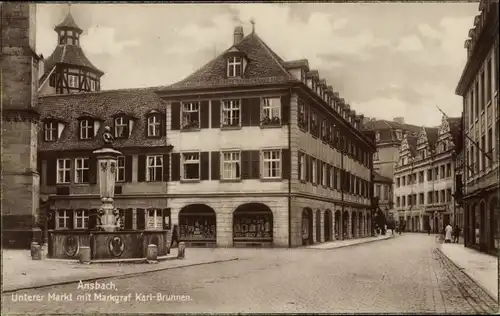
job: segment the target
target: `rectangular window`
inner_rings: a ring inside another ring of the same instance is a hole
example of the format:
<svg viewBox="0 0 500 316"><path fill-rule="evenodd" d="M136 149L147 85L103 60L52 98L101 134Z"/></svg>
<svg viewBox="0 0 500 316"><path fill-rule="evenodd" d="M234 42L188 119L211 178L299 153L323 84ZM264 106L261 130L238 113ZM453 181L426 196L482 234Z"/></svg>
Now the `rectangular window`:
<svg viewBox="0 0 500 316"><path fill-rule="evenodd" d="M427 172L427 181L432 181L433 179L433 174L432 169L429 169Z"/></svg>
<svg viewBox="0 0 500 316"><path fill-rule="evenodd" d="M335 187L336 189L336 183L335 174L334 174L336 171L334 167L330 166L329 169L330 167L330 187L333 188Z"/></svg>
<svg viewBox="0 0 500 316"><path fill-rule="evenodd" d="M266 150L262 152L263 156L263 179L275 179L281 177L281 150Z"/></svg>
<svg viewBox="0 0 500 316"><path fill-rule="evenodd" d="M312 133L314 137L315 135L317 138L319 130L318 121L318 115L313 110L311 117L311 133Z"/></svg>
<svg viewBox="0 0 500 316"><path fill-rule="evenodd" d="M434 202L436 203L440 203L439 196L439 191L434 191Z"/></svg>
<svg viewBox="0 0 500 316"><path fill-rule="evenodd" d="M261 121L262 125L277 125L281 124L281 100L278 96L277 98L264 98L262 108L262 117Z"/></svg>
<svg viewBox="0 0 500 316"><path fill-rule="evenodd" d="M327 165L326 163L322 163L322 184L323 186L327 186Z"/></svg>
<svg viewBox="0 0 500 316"><path fill-rule="evenodd" d="M317 183L317 163L316 159L312 158L311 160L312 168L312 178L311 176L312 182L313 184Z"/></svg>
<svg viewBox="0 0 500 316"><path fill-rule="evenodd" d="M306 169L305 160L305 156L303 153L299 153L299 162L300 170L299 179L303 181L307 180L305 178Z"/></svg>
<svg viewBox="0 0 500 316"><path fill-rule="evenodd" d="M150 182L161 181L162 181L163 167L163 156L159 155L154 155L156 156L147 156L146 163L146 181Z"/></svg>
<svg viewBox="0 0 500 316"><path fill-rule="evenodd" d="M125 228L125 210L123 209L118 209L119 213L119 221L118 219L120 230L124 230Z"/></svg>
<svg viewBox="0 0 500 316"><path fill-rule="evenodd" d="M125 138L129 136L128 133L128 124L129 124L127 119L123 117L117 117L119 118L115 118L114 122L115 132L115 137L118 138Z"/></svg>
<svg viewBox="0 0 500 316"><path fill-rule="evenodd" d="M432 204L433 202L433 192L431 191L428 192L428 198L427 196L428 201L427 202L428 204Z"/></svg>
<svg viewBox="0 0 500 316"><path fill-rule="evenodd" d="M481 152L481 170L484 170L486 166L486 155L484 155L484 152ZM487 151L486 147L486 143L485 136L484 134L481 138L481 148L483 151Z"/></svg>
<svg viewBox="0 0 500 316"><path fill-rule="evenodd" d="M445 165L441 165L440 168L440 178L445 179L443 178L447 178L446 177Z"/></svg>
<svg viewBox="0 0 500 316"><path fill-rule="evenodd" d="M449 162L446 166L446 177L449 178L450 178L452 174L451 165Z"/></svg>
<svg viewBox="0 0 500 316"><path fill-rule="evenodd" d="M199 103L200 102L191 102L187 103L183 103L182 106L182 129L195 129L200 128Z"/></svg>
<svg viewBox="0 0 500 316"><path fill-rule="evenodd" d="M298 102L298 124L300 128L307 129L307 120L305 108L305 104L303 100L299 99Z"/></svg>
<svg viewBox="0 0 500 316"><path fill-rule="evenodd" d="M474 99L475 101L474 95L474 91L473 88L470 92L470 96L469 100L470 106L469 104L470 111L469 120L469 124L471 125L474 119Z"/></svg>
<svg viewBox="0 0 500 316"><path fill-rule="evenodd" d="M475 101L474 99L475 105L475 117L478 118L480 113L479 112L479 93L480 95L479 86L479 81L476 81L475 86Z"/></svg>
<svg viewBox="0 0 500 316"><path fill-rule="evenodd" d="M402 207L405 207L406 205L406 196L402 196Z"/></svg>
<svg viewBox="0 0 500 316"><path fill-rule="evenodd" d="M95 91L96 89L96 81L92 79L90 79L90 89L91 91Z"/></svg>
<svg viewBox="0 0 500 316"><path fill-rule="evenodd" d="M68 228L69 228L70 224L70 221L69 210L58 210L57 213L57 229Z"/></svg>
<svg viewBox="0 0 500 316"><path fill-rule="evenodd" d="M441 200L440 198L441 203L445 203L446 201L446 195L445 190L441 190L440 192Z"/></svg>
<svg viewBox="0 0 500 316"><path fill-rule="evenodd" d="M75 213L75 226L74 224L75 229L84 229L88 228L89 215L87 210L76 210Z"/></svg>
<svg viewBox="0 0 500 316"><path fill-rule="evenodd" d="M401 200L399 196L397 197L396 198L396 206L399 207L400 207L401 203L401 201L399 200Z"/></svg>
<svg viewBox="0 0 500 316"><path fill-rule="evenodd" d="M446 200L447 202L451 202L452 198L452 192L451 188L450 188L446 190Z"/></svg>
<svg viewBox="0 0 500 316"><path fill-rule="evenodd" d="M241 118L240 101L238 100L232 100L228 101L223 101L222 106L222 126L228 126L235 127L240 126Z"/></svg>
<svg viewBox="0 0 500 316"><path fill-rule="evenodd" d="M242 58L240 57L229 57L228 59L228 63L227 68L228 74L227 72L228 77L240 77L242 74Z"/></svg>
<svg viewBox="0 0 500 316"><path fill-rule="evenodd" d="M485 88L485 72L483 71L480 76L482 86L480 87L482 88L480 92L481 95L480 106L481 111L484 110L486 101Z"/></svg>
<svg viewBox="0 0 500 316"><path fill-rule="evenodd" d="M424 193L420 193L419 196L419 204L421 205L425 204L425 199L424 201L425 196L424 198Z"/></svg>
<svg viewBox="0 0 500 316"><path fill-rule="evenodd" d="M434 172L434 179L437 180L439 179L439 167L435 167Z"/></svg>
<svg viewBox="0 0 500 316"><path fill-rule="evenodd" d="M376 187L375 197L381 197L381 185L377 184Z"/></svg>
<svg viewBox="0 0 500 316"><path fill-rule="evenodd" d="M149 211L148 209L147 225L146 229L162 229L163 227L162 219L163 217L162 210L160 209L150 209Z"/></svg>
<svg viewBox="0 0 500 316"><path fill-rule="evenodd" d="M487 134L488 138L487 142L487 146L485 149L490 158L493 158L493 139L492 128L490 127ZM491 165L492 161L491 160L487 158L486 161L487 166ZM500 134L500 131L499 132Z"/></svg>
<svg viewBox="0 0 500 316"><path fill-rule="evenodd" d="M321 139L325 141L327 140L327 135L328 137L327 130L327 124L326 120L322 120L321 123Z"/></svg>
<svg viewBox="0 0 500 316"><path fill-rule="evenodd" d="M406 176L403 176L401 177L402 181L402 186L406 186Z"/></svg>
<svg viewBox="0 0 500 316"><path fill-rule="evenodd" d="M160 132L161 120L160 116L156 115L152 115L148 117L147 121L148 129L147 128L148 137L157 137L161 135Z"/></svg>
<svg viewBox="0 0 500 316"><path fill-rule="evenodd" d="M94 137L93 132L94 128L93 124L94 123L89 120L83 119L84 120L80 120L80 125L79 123L80 131L80 139L85 140L90 139Z"/></svg>
<svg viewBox="0 0 500 316"><path fill-rule="evenodd" d="M125 157L123 156L119 156L117 159L117 165L116 178L116 182L124 182L125 180Z"/></svg>
<svg viewBox="0 0 500 316"><path fill-rule="evenodd" d="M183 153L182 156L183 176L183 180L200 180L200 157L199 153Z"/></svg>
<svg viewBox="0 0 500 316"><path fill-rule="evenodd" d="M240 158L240 152L222 152L222 179L227 180L235 180L240 179L240 163L241 165Z"/></svg>
<svg viewBox="0 0 500 316"><path fill-rule="evenodd" d="M56 140L58 136L57 133L57 123L55 122L48 122L44 124L44 127L45 141L54 141Z"/></svg>
<svg viewBox="0 0 500 316"><path fill-rule="evenodd" d="M402 180L398 177L397 179L396 177L396 186L399 187L400 187L401 181Z"/></svg>
<svg viewBox="0 0 500 316"><path fill-rule="evenodd" d="M491 58L489 59L488 59L485 71L486 77L484 83L485 96L486 98L484 102L486 104L492 100L492 82L491 78L492 70Z"/></svg>
<svg viewBox="0 0 500 316"><path fill-rule="evenodd" d="M67 75L68 82L68 86L71 88L78 88L79 86L79 76L73 75Z"/></svg>
<svg viewBox="0 0 500 316"><path fill-rule="evenodd" d="M89 179L89 159L87 158L76 158L75 161L75 183L88 183Z"/></svg>
<svg viewBox="0 0 500 316"><path fill-rule="evenodd" d="M57 184L63 184L70 183L70 174L71 168L70 169L71 162L70 164L70 159L57 159Z"/></svg>

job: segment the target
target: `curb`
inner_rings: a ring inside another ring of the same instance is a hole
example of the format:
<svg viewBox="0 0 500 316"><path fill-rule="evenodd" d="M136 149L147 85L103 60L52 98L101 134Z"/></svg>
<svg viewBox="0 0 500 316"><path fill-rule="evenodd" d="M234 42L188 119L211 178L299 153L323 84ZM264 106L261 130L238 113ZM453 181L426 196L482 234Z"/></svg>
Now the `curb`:
<svg viewBox="0 0 500 316"><path fill-rule="evenodd" d="M498 297L496 298L495 299L495 295L490 292L490 290L485 287L474 277L467 272L465 268L462 267L449 258L443 251L441 251L440 247L437 247L437 250L445 257L456 267L462 272L469 278L480 288L493 300L497 303L499 303Z"/></svg>
<svg viewBox="0 0 500 316"><path fill-rule="evenodd" d="M387 240L392 238L392 236L388 236L390 237L384 238L371 240L363 242L352 244L342 245L334 247L326 248L304 248L302 249L313 250L331 250L343 248L356 246L370 243L380 241Z"/></svg>
<svg viewBox="0 0 500 316"><path fill-rule="evenodd" d="M240 260L237 256L229 259L217 260L205 262L195 263L173 267L163 267L145 271L137 272L133 272L117 275L112 275L98 276L80 279L72 280L60 281L52 282L48 284L27 286L21 286L6 290L2 290L2 295L24 290L36 289L53 286L60 285L65 285L77 282L87 282L105 279L115 278L118 279L123 279L146 274L160 271L178 269L188 267L219 263Z"/></svg>

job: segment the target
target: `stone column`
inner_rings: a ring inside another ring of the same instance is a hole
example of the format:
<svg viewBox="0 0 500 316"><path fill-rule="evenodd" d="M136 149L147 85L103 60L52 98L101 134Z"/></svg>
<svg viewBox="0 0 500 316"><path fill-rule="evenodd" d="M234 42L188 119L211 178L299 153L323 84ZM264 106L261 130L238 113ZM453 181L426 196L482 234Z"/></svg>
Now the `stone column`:
<svg viewBox="0 0 500 316"><path fill-rule="evenodd" d="M117 166L117 157L121 155L121 153L111 148L103 148L92 152L96 155L97 161L97 167L99 171L99 181L100 195L102 204L99 210L101 221L100 227L109 232L116 231L118 225L116 221L118 211L114 207L113 203Z"/></svg>

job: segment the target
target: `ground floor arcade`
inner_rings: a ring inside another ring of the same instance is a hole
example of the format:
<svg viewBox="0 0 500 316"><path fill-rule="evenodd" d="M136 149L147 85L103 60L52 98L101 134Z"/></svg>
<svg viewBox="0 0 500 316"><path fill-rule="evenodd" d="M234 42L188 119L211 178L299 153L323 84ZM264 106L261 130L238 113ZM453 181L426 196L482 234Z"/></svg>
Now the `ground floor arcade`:
<svg viewBox="0 0 500 316"><path fill-rule="evenodd" d="M313 199L282 196L278 197L242 197L172 198L136 198L132 199L120 198L115 199L115 205L119 211L120 216L118 223L122 229L146 230L165 229L170 231L169 238L175 226L180 241L184 241L191 247L293 247L343 239L366 237L371 235L371 219L369 209L346 204L325 202ZM53 201L49 209L47 229L92 229L96 222L93 218L100 204L100 200L88 199L65 199Z"/></svg>
<svg viewBox="0 0 500 316"><path fill-rule="evenodd" d="M449 210L443 211L427 211L423 210L401 211L399 212L397 221L398 227L401 227L404 222L405 226L405 231L410 232L428 232L428 228L433 233L441 233L444 227L449 224L453 226L458 225L462 232L464 228L464 212L463 208L457 206L454 211Z"/></svg>

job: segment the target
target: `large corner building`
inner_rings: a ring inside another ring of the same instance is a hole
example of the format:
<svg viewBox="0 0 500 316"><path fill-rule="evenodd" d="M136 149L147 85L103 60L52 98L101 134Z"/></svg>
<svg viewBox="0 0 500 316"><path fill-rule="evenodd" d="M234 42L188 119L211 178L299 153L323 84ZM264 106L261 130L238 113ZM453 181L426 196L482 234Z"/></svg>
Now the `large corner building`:
<svg viewBox="0 0 500 316"><path fill-rule="evenodd" d="M245 37L242 27L235 27L232 45L224 52L181 81L171 85L157 88L100 91L100 78L103 73L90 63L79 46L81 30L70 16L55 28L59 35L59 43L53 55L47 60L40 90L46 92L39 100L43 127L39 137L40 152L41 192L49 208L48 230L89 230L89 217L100 205L96 162L91 153L99 146L98 137L105 126L110 126L116 139L113 146L124 154L119 158L115 204L123 214L122 229L168 229L177 224L181 240L192 246L257 246L292 247L320 242L371 235L372 158L375 151L374 136L361 130L363 119L320 76L318 71L310 69L307 60L285 61L268 47L254 31Z"/></svg>

